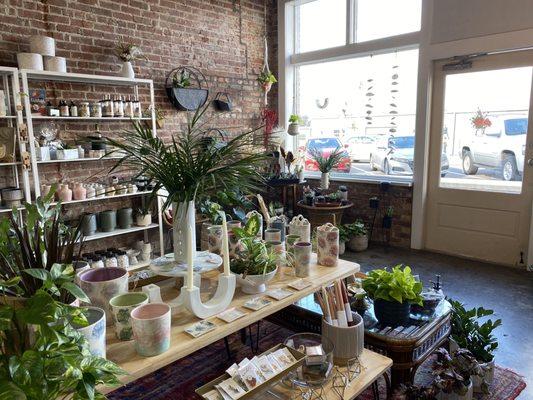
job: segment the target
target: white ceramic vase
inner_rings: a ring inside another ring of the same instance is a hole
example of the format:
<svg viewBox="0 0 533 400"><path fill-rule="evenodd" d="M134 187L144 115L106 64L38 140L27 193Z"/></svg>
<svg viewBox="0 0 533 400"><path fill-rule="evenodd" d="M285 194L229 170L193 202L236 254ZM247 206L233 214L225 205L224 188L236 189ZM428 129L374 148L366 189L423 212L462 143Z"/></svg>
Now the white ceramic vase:
<svg viewBox="0 0 533 400"><path fill-rule="evenodd" d="M47 36L35 35L36 36L31 36L29 41L30 43L30 52L39 54L43 56L51 56L51 57L55 56L55 39Z"/></svg>
<svg viewBox="0 0 533 400"><path fill-rule="evenodd" d="M329 189L329 184L330 186L329 179L329 172L325 173L323 173L321 174L320 185L321 189L325 190Z"/></svg>
<svg viewBox="0 0 533 400"><path fill-rule="evenodd" d="M299 215L294 217L289 224L289 234L294 235L299 235L300 241L305 242L311 242L311 226L308 220L301 215Z"/></svg>
<svg viewBox="0 0 533 400"><path fill-rule="evenodd" d="M87 339L89 346L89 350L93 356L106 357L106 316L105 312L102 308L94 307L85 307L88 309L87 318L89 325L82 327L75 326L76 330L82 334Z"/></svg>
<svg viewBox="0 0 533 400"><path fill-rule="evenodd" d="M173 204L174 217L173 215L173 241L174 257L176 262L186 263L188 259L188 252L192 250L193 254L192 255L193 261L196 257L196 241L195 218L195 204L193 200L188 202L176 203ZM191 242L193 245L191 250L187 248L188 227L191 226Z"/></svg>
<svg viewBox="0 0 533 400"><path fill-rule="evenodd" d="M37 53L17 53L17 61L19 69L42 70L43 70L43 59L41 55Z"/></svg>
<svg viewBox="0 0 533 400"><path fill-rule="evenodd" d="M135 73L132 65L131 62L127 61L126 61L122 63L121 76L127 78L134 79L135 77Z"/></svg>

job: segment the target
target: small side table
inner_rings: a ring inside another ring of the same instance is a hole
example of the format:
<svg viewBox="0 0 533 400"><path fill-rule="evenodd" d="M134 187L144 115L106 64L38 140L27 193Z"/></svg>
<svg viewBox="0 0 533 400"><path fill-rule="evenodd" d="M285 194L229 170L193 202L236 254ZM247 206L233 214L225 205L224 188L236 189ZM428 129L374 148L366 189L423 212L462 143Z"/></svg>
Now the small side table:
<svg viewBox="0 0 533 400"><path fill-rule="evenodd" d="M269 189L274 189L279 188L281 192L281 202L286 208L288 205L289 194L292 199L291 204L291 209L293 216L296 215L297 191L297 187L308 182L305 181L300 182L296 182L289 180L283 180L272 180L267 183L267 194L269 191Z"/></svg>
<svg viewBox="0 0 533 400"><path fill-rule="evenodd" d="M316 227L328 222L338 225L341 223L344 211L352 207L354 203L349 203L345 205L317 207L318 206L309 206L301 201L297 203L297 207L305 211L312 228Z"/></svg>

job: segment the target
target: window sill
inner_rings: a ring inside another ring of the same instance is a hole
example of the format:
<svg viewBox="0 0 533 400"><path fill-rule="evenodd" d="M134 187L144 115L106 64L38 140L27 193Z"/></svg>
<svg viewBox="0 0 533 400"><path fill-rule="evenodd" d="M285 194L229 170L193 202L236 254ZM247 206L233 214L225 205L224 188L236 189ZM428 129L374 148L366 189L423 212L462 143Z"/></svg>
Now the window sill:
<svg viewBox="0 0 533 400"><path fill-rule="evenodd" d="M366 176L361 176L352 174L348 176L330 175L330 182L342 182L359 183L374 184L378 185L385 182L389 183L391 186L408 187L412 187L413 185L412 178L408 177L388 176L382 176L384 177L377 176L370 178ZM317 173L308 172L304 175L306 179L315 179L320 180L321 175Z"/></svg>

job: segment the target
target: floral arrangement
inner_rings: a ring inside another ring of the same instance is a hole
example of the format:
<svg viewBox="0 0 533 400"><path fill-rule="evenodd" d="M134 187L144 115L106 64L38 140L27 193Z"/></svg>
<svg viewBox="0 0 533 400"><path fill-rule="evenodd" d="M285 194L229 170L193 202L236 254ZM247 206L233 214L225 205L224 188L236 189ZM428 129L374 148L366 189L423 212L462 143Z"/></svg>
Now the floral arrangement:
<svg viewBox="0 0 533 400"><path fill-rule="evenodd" d="M479 108L478 110L475 114L471 119L471 123L474 129L477 130L484 130L489 127L493 125L491 121L488 117L488 113L483 113Z"/></svg>
<svg viewBox="0 0 533 400"><path fill-rule="evenodd" d="M117 58L124 62L129 62L141 59L145 59L145 57L140 49L137 45L129 43L119 43L116 47L114 53Z"/></svg>

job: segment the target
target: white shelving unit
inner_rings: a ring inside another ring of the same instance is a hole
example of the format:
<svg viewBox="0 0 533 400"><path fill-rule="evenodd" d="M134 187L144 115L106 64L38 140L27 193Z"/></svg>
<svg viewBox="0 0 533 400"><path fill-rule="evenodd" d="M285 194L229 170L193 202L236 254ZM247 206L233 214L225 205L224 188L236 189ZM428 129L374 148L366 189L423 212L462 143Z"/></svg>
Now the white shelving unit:
<svg viewBox="0 0 533 400"><path fill-rule="evenodd" d="M72 83L77 83L93 85L132 87L133 95L138 98L139 94L139 86L148 86L150 94L150 101L151 117L136 118L122 117L118 118L104 117L53 117L32 115L30 105L29 96L24 96L25 121L27 128L29 148L31 157L31 166L35 197L40 196L40 184L39 165L55 163L74 163L112 160L122 158L120 157L89 158L66 160L57 160L37 161L35 145L34 122L52 120L64 123L72 122L100 122L104 123L123 122L134 120L151 121L153 136L157 136L157 131L154 98L154 90L153 81L149 79L135 79L113 76L72 73L62 73L56 72L27 70L23 69L18 71L22 85L22 91L28 95L30 87L29 81ZM148 240L148 231L159 227L159 237L161 253L164 254L164 248L163 225L161 209L161 204L158 200L157 204L158 216L158 222L145 227L134 227L127 229L117 229L111 232L99 232L83 239L88 242L136 232L144 232L145 240ZM82 200L75 200L61 203L66 205L85 202L106 201L105 200L144 195L146 192L135 193ZM22 112L20 118L22 123ZM141 268L136 266L135 270Z"/></svg>

